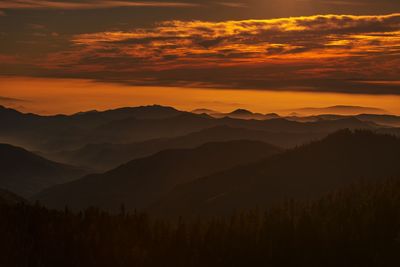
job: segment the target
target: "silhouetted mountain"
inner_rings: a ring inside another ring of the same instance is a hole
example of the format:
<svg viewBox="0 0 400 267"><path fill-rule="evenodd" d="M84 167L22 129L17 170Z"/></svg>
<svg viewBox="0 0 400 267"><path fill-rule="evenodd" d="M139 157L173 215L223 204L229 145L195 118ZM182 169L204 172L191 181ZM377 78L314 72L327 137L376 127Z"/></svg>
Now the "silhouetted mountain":
<svg viewBox="0 0 400 267"><path fill-rule="evenodd" d="M26 202L26 200L11 192L7 190L1 189L0 190L0 205L4 205L4 204L8 205L12 205Z"/></svg>
<svg viewBox="0 0 400 267"><path fill-rule="evenodd" d="M120 143L138 142L158 138L175 137L219 125L221 124L211 117L205 114L200 115L189 113L182 113L181 115L163 119L142 119L130 118L123 120L119 120L108 123L94 129L85 138L84 143L113 142L116 140Z"/></svg>
<svg viewBox="0 0 400 267"><path fill-rule="evenodd" d="M319 197L331 191L361 180L373 181L400 175L400 139L392 136L377 135L367 131L355 131L344 130L329 136L323 140L273 156L265 160L218 173L179 186L153 206L151 210L165 215L176 214L194 215L199 214L224 214L229 213L236 209L245 209L257 206L271 206L287 198L306 200Z"/></svg>
<svg viewBox="0 0 400 267"><path fill-rule="evenodd" d="M369 114L360 114L355 117L363 121L368 121L373 122L377 124L386 126L391 127L400 127L400 116L390 115Z"/></svg>
<svg viewBox="0 0 400 267"><path fill-rule="evenodd" d="M95 206L111 210L119 210L121 204L125 204L128 209L143 208L155 201L177 185L194 180L203 176L239 165L249 163L271 155L280 152L280 149L262 142L250 141L233 141L222 143L209 143L194 149L166 150L149 157L135 160L103 174L90 175L73 182L47 189L33 198L40 201L50 207L62 208L66 205L74 209L85 208L91 206Z"/></svg>
<svg viewBox="0 0 400 267"><path fill-rule="evenodd" d="M123 120L128 118L143 119L161 119L175 116L182 113L182 112L170 107L166 107L154 105L150 106L113 109L115 110L83 112L71 115L40 116L33 114L26 114L0 106L0 120L2 124L0 130L0 140L4 142L8 142L31 148L35 150L42 150L63 149L73 147L78 147L84 144L82 139L91 133L93 129L100 126L116 120Z"/></svg>
<svg viewBox="0 0 400 267"><path fill-rule="evenodd" d="M157 106L147 106L149 107L126 108L101 112L95 112L81 113L69 116L64 115L50 116L40 116L32 114L23 114L11 109L0 108L0 117L3 126L0 130L0 142L6 142L29 148L31 150L45 151L76 150L88 144L99 143L120 143L120 144L141 142L152 139L165 138L171 138L186 135L190 133L217 126L225 125L230 127L264 131L271 133L325 135L333 131L345 128L358 129L374 129L380 127L375 124L347 117L334 120L321 120L304 123L281 118L264 120L249 120L226 117L220 118L214 118L206 114L196 114L178 111L172 108Z"/></svg>
<svg viewBox="0 0 400 267"><path fill-rule="evenodd" d="M383 114L387 113L385 110L377 108L369 107L354 106L336 105L336 106L317 108L311 107L303 108L292 110L292 112L301 114L302 115L310 115L327 114L348 115L355 115L367 113L370 114Z"/></svg>
<svg viewBox="0 0 400 267"><path fill-rule="evenodd" d="M119 120L128 118L133 117L139 119L159 119L171 117L178 115L182 112L175 109L175 108L157 105L153 105L149 106L127 107L109 110L103 111L95 111L79 113L72 115L72 117L85 117L98 116L103 118L103 122L106 121Z"/></svg>
<svg viewBox="0 0 400 267"><path fill-rule="evenodd" d="M280 118L278 114L274 113L267 114L255 113L245 109L238 109L232 112L224 115L227 117L236 119L251 120L264 120L275 119Z"/></svg>
<svg viewBox="0 0 400 267"><path fill-rule="evenodd" d="M330 114L326 114L307 116L300 116L299 114L295 114L295 113L285 117L284 118L292 121L303 122L315 122L325 120L335 120L348 118L352 117L356 117L354 116L342 115Z"/></svg>
<svg viewBox="0 0 400 267"><path fill-rule="evenodd" d="M228 114L233 115L250 115L254 114L250 111L245 109L237 109Z"/></svg>
<svg viewBox="0 0 400 267"><path fill-rule="evenodd" d="M140 120L133 118L117 121L102 125L91 132L82 143L113 143L116 139L120 143L129 143L164 137L175 137L184 135L204 129L221 125L225 125L231 127L265 131L272 133L306 133L310 134L317 133L330 133L337 130L346 128L357 129L374 129L380 127L372 123L364 122L354 118L346 118L337 120L321 121L305 123L287 120L282 118L266 120L251 120L237 119L226 117L217 119L205 114L198 115L191 113L184 113L174 117L164 119L148 120Z"/></svg>
<svg viewBox="0 0 400 267"><path fill-rule="evenodd" d="M206 114L210 115L215 114L219 114L220 112L208 109L196 109L192 111L191 112L191 113L198 114Z"/></svg>
<svg viewBox="0 0 400 267"><path fill-rule="evenodd" d="M46 188L60 183L64 183L80 177L85 173L81 170L73 167L50 161L25 150L21 148L5 144L0 144L0 187L8 190L24 197L28 197Z"/></svg>
<svg viewBox="0 0 400 267"><path fill-rule="evenodd" d="M280 118L279 114L273 113L268 114L254 113L245 109L237 109L229 113L206 113L215 118L222 118L226 117L230 118L248 120L264 120Z"/></svg>
<svg viewBox="0 0 400 267"><path fill-rule="evenodd" d="M314 122L322 120L335 120L349 118L353 117L361 121L366 122L371 122L380 125L388 127L400 127L400 116L392 115L367 114L363 114L351 116L346 115L326 114L320 114L322 115L308 116L303 117L297 116L291 116L285 117L286 119L301 122Z"/></svg>
<svg viewBox="0 0 400 267"><path fill-rule="evenodd" d="M219 142L235 140L253 140L266 142L277 146L286 148L291 147L322 138L326 135L315 133L317 134L307 133L300 134L282 133L272 133L264 131L246 129L244 128L236 128L225 126L217 126L206 129L186 135L174 138L169 138L155 139L142 142L123 144L102 143L98 144L90 144L85 146L80 149L71 151L64 151L53 154L46 155L47 157L70 164L78 166L83 166L100 171L103 171L114 168L130 160L151 155L162 150L174 148L192 148L210 142Z"/></svg>

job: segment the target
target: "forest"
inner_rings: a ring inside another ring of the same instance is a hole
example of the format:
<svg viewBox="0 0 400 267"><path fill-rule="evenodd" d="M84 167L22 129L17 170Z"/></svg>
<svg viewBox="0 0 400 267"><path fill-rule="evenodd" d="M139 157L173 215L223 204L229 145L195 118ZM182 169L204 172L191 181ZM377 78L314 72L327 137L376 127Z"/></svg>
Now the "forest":
<svg viewBox="0 0 400 267"><path fill-rule="evenodd" d="M37 203L33 205L24 203L14 204L1 204L0 209L0 230L2 234L0 241L1 256L0 266L42 267L65 266L204 266L394 266L400 259L400 181L394 177L380 182L359 182L330 194L316 201L301 202L288 199L275 207L267 209L256 209L238 212L233 216L191 219L180 218L175 220L158 219L141 212L127 212L122 205L119 214L110 214L95 208L89 208L80 212L71 212L67 207L62 211L50 210Z"/></svg>

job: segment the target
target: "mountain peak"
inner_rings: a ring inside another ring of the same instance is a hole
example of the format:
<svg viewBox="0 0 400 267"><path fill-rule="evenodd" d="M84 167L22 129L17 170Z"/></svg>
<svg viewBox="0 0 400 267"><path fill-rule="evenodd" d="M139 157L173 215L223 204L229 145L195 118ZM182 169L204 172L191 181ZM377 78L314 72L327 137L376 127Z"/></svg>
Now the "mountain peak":
<svg viewBox="0 0 400 267"><path fill-rule="evenodd" d="M216 114L220 112L214 110L202 108L198 109L196 109L191 111L191 113L200 114Z"/></svg>
<svg viewBox="0 0 400 267"><path fill-rule="evenodd" d="M254 114L250 111L245 109L237 109L232 112L228 114L235 115L250 115Z"/></svg>

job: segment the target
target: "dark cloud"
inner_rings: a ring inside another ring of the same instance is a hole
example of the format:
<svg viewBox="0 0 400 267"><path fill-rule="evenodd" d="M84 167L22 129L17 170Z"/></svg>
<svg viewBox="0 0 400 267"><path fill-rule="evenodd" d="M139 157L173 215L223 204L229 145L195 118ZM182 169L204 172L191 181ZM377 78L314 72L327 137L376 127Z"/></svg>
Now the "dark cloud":
<svg viewBox="0 0 400 267"><path fill-rule="evenodd" d="M194 7L198 4L187 2L179 2L157 1L142 1L122 0L118 1L102 0L73 1L36 0L0 0L0 8L5 9L49 9L72 10L78 10L82 9L86 10L95 9L121 8L124 7L169 7L173 8L180 7Z"/></svg>

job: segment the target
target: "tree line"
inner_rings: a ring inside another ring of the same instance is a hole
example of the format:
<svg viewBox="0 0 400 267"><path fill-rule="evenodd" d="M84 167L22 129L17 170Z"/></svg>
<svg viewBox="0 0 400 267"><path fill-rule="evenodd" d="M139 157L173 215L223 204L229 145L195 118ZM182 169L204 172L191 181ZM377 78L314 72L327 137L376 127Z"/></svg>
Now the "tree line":
<svg viewBox="0 0 400 267"><path fill-rule="evenodd" d="M18 266L25 267L122 266L172 266L176 267L217 266L352 266L395 266L400 263L400 180L392 179L378 183L360 183L348 188L331 194L317 201L303 202L288 200L276 207L265 210L260 208L235 214L229 217L224 217L170 220L153 218L145 213L137 212L127 213L122 206L120 214L112 214L93 208L77 213L72 212L67 209L60 211L46 209L38 204L0 205L0 266L9 267Z"/></svg>

